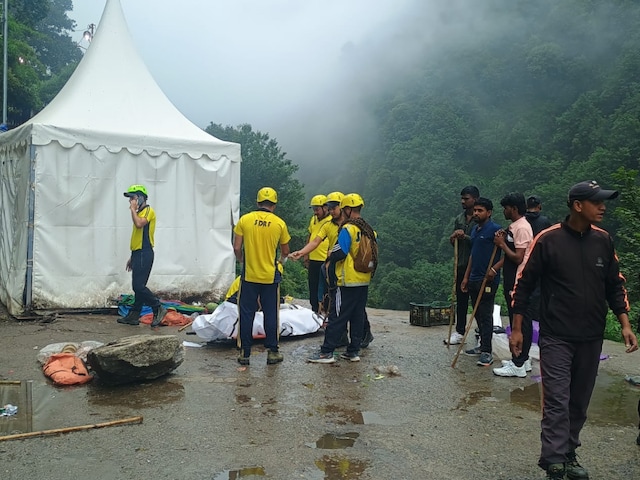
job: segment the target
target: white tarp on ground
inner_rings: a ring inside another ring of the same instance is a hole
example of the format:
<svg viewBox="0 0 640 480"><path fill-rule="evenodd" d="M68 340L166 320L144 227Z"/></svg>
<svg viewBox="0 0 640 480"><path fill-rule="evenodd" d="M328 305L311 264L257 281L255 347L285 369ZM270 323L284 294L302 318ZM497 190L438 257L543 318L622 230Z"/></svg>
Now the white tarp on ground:
<svg viewBox="0 0 640 480"><path fill-rule="evenodd" d="M122 194L130 184L144 183L149 191L149 203L157 212L155 261L148 287L172 298L222 293L235 276L232 246L232 227L239 215L240 175L240 145L213 138L182 115L160 90L135 50L118 0L108 0L94 39L86 55L59 95L41 112L25 124L0 136L0 299L15 316L30 308L102 308L121 293L131 292L130 275L124 269L128 256L131 222L128 203Z"/></svg>
<svg viewBox="0 0 640 480"><path fill-rule="evenodd" d="M196 335L207 341L225 340L237 337L238 329L238 305L228 302L222 302L212 314L200 315L195 319L191 326ZM280 325L280 337L304 335L317 332L322 327L323 319L309 309L299 306L285 303L280 305L279 317ZM253 326L253 337L265 337L263 312L258 311L255 315Z"/></svg>

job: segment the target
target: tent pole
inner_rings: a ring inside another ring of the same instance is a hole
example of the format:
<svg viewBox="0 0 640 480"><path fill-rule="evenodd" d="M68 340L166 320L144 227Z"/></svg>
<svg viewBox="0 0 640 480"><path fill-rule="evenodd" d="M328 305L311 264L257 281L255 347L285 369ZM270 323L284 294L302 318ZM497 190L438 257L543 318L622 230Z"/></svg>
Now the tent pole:
<svg viewBox="0 0 640 480"><path fill-rule="evenodd" d="M28 188L28 205L27 246L27 257L25 286L24 297L24 305L26 310L32 310L32 294L33 272L33 255L34 233L35 209L35 158L36 152L35 147L31 141L29 146L30 166L30 176Z"/></svg>

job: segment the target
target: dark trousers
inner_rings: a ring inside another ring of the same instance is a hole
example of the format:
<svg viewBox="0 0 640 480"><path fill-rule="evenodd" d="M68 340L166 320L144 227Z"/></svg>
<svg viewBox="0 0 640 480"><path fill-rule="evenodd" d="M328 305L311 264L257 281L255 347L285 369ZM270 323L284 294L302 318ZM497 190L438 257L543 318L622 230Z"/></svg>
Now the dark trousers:
<svg viewBox="0 0 640 480"><path fill-rule="evenodd" d="M239 331L240 345L245 357L250 355L253 338L253 325L255 316L258 306L258 299L259 297L264 319L265 340L264 344L267 349L278 352L279 328L279 283L265 284L243 281L242 279L239 294L238 303L240 315Z"/></svg>
<svg viewBox="0 0 640 480"><path fill-rule="evenodd" d="M153 249L140 249L132 252L131 257L132 286L135 296L134 304L131 310L139 313L144 305L151 307L154 311L158 309L160 303L158 299L150 290L146 285L148 281L152 268L154 260L154 253Z"/></svg>
<svg viewBox="0 0 640 480"><path fill-rule="evenodd" d="M464 292L459 288L466 272L467 265L457 267L456 286L456 330L459 334L464 335L466 328L467 316L469 300L469 292Z"/></svg>
<svg viewBox="0 0 640 480"><path fill-rule="evenodd" d="M363 315L363 340L371 331L371 327L366 310L366 308Z"/></svg>
<svg viewBox="0 0 640 480"><path fill-rule="evenodd" d="M545 470L550 464L567 462L567 453L573 452L580 444L579 435L587 417L587 411L593 389L595 384L603 340L577 343L567 342L550 336L541 336L539 340L540 354L540 363L543 391L543 415L541 423L541 452L538 465Z"/></svg>
<svg viewBox="0 0 640 480"><path fill-rule="evenodd" d="M364 319L365 311L368 295L368 286L346 287L340 286L337 291L335 302L335 316L330 315L328 323L325 330L325 336L323 344L321 347L321 353L332 353L338 346L343 335L347 330L349 324L350 342L347 348L347 352L356 354L359 352L364 332Z"/></svg>
<svg viewBox="0 0 640 480"><path fill-rule="evenodd" d="M481 297L475 316L480 332L480 336L481 344L480 348L482 352L492 353L493 318L493 312L495 296L495 288L493 284L487 283ZM468 291L473 303L475 304L480 293L482 281L470 281L468 284Z"/></svg>
<svg viewBox="0 0 640 480"><path fill-rule="evenodd" d="M530 303L523 317L521 328L523 337L522 352L518 357L512 356L512 360L515 365L519 367L523 366L525 362L529 358L529 354L532 342L533 330L532 318L537 309L537 305L539 305L539 295L538 298L538 303L534 305L533 298L533 294ZM513 313L511 304L512 300L512 287L508 289L505 285L504 292L504 296L507 306L510 326L513 327Z"/></svg>
<svg viewBox="0 0 640 480"><path fill-rule="evenodd" d="M320 288L321 276L321 266L325 263L321 261L310 260L308 266L308 276L309 298L313 312L318 312L319 308L319 301L321 298Z"/></svg>

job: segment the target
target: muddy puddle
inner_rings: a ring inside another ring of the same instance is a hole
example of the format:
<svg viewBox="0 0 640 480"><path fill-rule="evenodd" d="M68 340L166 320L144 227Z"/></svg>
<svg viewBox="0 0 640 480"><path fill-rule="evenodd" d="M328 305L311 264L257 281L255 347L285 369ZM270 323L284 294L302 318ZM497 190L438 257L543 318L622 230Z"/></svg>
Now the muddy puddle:
<svg viewBox="0 0 640 480"><path fill-rule="evenodd" d="M75 387L57 388L45 382L7 382L0 384L0 405L12 404L18 406L18 414L12 417L0 417L0 434L4 435L68 427L60 423L60 418L66 418L62 413L72 405L79 405L76 424L86 424L107 421L138 414L141 410L171 408L188 402L187 398L197 398L197 395L187 395L194 383L185 378L173 378L167 380L109 388L94 384ZM600 371L589 409L589 422L594 424L625 426L637 424L637 400L640 388L625 381L623 376ZM465 410L481 402L509 403L533 411L540 411L541 387L539 383L523 384L519 379L512 382L492 382L491 389L483 388L470 392L460 399L455 409ZM334 404L313 406L313 414L325 417L336 425L395 425L399 422L388 419L376 412L348 408ZM276 415L284 405L272 398L259 400L251 396L239 393L235 395L235 403L242 407L257 408L269 407ZM317 448L327 448L320 446L322 441L318 440Z"/></svg>
<svg viewBox="0 0 640 480"><path fill-rule="evenodd" d="M632 385L625 381L624 376L611 374L601 370L598 375L588 411L588 422L597 425L610 425L623 426L636 425L638 421L637 404L640 388ZM499 386L492 389L482 389L470 392L461 399L455 409L464 410L481 402L509 403L533 411L541 411L541 383L535 383L514 387L514 384L522 382L518 379L514 379L512 383Z"/></svg>

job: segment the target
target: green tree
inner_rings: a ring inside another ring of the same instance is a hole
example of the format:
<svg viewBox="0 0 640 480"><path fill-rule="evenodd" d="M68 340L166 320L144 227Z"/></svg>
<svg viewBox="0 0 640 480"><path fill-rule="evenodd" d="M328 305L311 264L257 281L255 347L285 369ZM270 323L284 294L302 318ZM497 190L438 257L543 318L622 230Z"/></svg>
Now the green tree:
<svg viewBox="0 0 640 480"><path fill-rule="evenodd" d="M242 155L240 209L242 214L255 210L257 192L261 187L270 186L278 192L278 204L276 212L291 228L303 227L305 220L302 216L302 203L304 196L302 185L294 176L299 167L288 159L275 139L271 139L268 134L253 130L250 124L244 124L237 127L228 126L224 127L218 124L211 123L204 131L222 140L240 143Z"/></svg>
<svg viewBox="0 0 640 480"><path fill-rule="evenodd" d="M620 168L613 175L616 186L621 193L619 204L612 213L620 222L616 232L617 248L620 258L621 270L626 279L626 286L630 302L632 306L631 322L637 327L639 326L640 304L640 178L637 171L624 168Z"/></svg>
<svg viewBox="0 0 640 480"><path fill-rule="evenodd" d="M66 16L72 8L72 0L12 0L9 5L8 31L8 83L7 90L8 122L10 126L16 126L28 120L54 97L72 73L81 57L81 51L71 38L70 33L76 24Z"/></svg>

